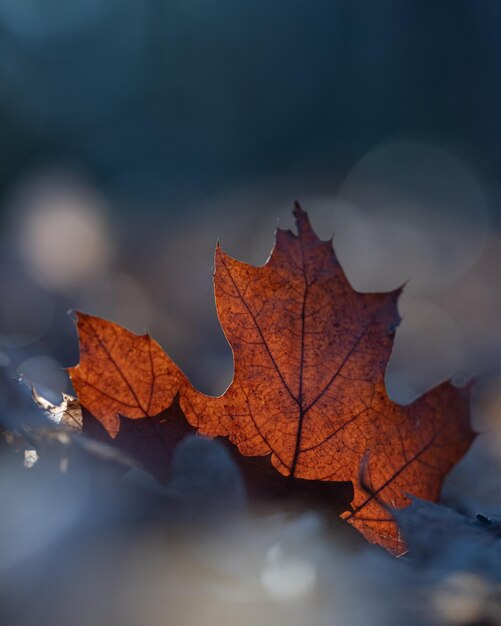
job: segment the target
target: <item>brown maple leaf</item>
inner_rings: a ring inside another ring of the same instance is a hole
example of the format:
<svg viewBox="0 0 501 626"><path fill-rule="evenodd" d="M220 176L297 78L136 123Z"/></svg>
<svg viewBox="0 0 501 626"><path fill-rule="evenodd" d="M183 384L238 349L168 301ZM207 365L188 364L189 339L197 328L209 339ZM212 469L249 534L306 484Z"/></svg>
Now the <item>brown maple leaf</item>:
<svg viewBox="0 0 501 626"><path fill-rule="evenodd" d="M469 422L469 387L457 388L446 382L407 406L400 406L388 399L383 376L391 354L395 329L400 320L396 306L401 289L386 293L358 293L351 287L333 251L331 241L321 241L312 230L306 213L297 204L294 211L299 234L278 229L276 244L266 265L254 267L229 257L217 246L214 279L217 314L234 354L234 379L225 393L216 399L196 391L179 369L148 335L138 336L108 321L78 313L81 354L80 364L69 372L81 403L115 436L119 427L119 416L151 419L169 407L176 396L189 423L204 436L227 436L244 456L269 456L275 469L290 480L354 482L353 507L342 515L370 540L398 554L404 547L388 509L407 506L407 494L436 501L445 475L467 450L474 436ZM360 483L370 485L370 494Z"/></svg>

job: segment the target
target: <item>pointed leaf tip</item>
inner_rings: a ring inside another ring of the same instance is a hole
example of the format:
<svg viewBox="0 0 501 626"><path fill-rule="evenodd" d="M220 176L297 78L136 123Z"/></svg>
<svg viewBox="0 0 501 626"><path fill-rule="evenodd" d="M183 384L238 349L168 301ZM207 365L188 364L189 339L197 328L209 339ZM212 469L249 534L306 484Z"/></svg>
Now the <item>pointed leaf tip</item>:
<svg viewBox="0 0 501 626"><path fill-rule="evenodd" d="M155 416L170 407L184 380L182 373L154 340L148 334L138 335L115 323L83 313L78 313L78 331L80 347L80 360L78 365L68 370L80 403L98 419L111 436L117 436L119 425L118 414L132 419Z"/></svg>
<svg viewBox="0 0 501 626"><path fill-rule="evenodd" d="M294 205L293 214L296 220L296 224L299 237L303 236L307 234L311 236L312 234L316 239L316 236L311 226L309 218L307 212L303 209L298 201L295 201Z"/></svg>

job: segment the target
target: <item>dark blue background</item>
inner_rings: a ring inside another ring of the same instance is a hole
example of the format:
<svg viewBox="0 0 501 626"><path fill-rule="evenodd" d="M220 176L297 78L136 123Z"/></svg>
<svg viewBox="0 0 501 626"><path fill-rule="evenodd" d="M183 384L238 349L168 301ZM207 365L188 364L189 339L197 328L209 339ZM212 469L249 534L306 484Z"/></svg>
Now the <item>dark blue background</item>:
<svg viewBox="0 0 501 626"><path fill-rule="evenodd" d="M393 0L389 1L283 0L224 2L220 0L109 0L102 2L75 0L70 5L3 0L0 9L0 193L3 197L27 170L54 161L70 162L90 172L101 187L132 211L139 199L167 210L163 203L168 197L171 211L181 211L188 200L275 175L301 177L329 175L340 178L375 143L394 134L413 132L433 133L466 148L488 174L495 177L501 165L500 117L501 3L494 0Z"/></svg>

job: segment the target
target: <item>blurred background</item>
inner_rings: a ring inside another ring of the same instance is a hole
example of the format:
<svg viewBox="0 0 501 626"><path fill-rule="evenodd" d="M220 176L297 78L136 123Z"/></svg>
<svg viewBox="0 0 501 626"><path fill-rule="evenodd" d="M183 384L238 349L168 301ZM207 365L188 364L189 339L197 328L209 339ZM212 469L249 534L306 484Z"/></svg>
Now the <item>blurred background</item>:
<svg viewBox="0 0 501 626"><path fill-rule="evenodd" d="M70 4L45 0L3 0L0 4L0 359L49 392L71 391L63 368L78 360L76 334L66 309L76 308L112 319L138 332L148 329L203 392L221 393L231 379L231 354L215 316L211 278L213 251L217 238L230 254L251 263L264 264L272 246L275 226L292 227L291 205L296 198L308 210L315 229L325 239L335 232L334 246L353 285L360 290L389 290L409 280L401 301L402 323L387 378L391 395L405 402L435 383L454 374L459 383L474 375L497 382L499 366L501 295L497 283L501 257L501 209L498 173L501 167L501 39L501 3L487 0L340 2L333 0L251 3L150 0L75 0Z"/></svg>

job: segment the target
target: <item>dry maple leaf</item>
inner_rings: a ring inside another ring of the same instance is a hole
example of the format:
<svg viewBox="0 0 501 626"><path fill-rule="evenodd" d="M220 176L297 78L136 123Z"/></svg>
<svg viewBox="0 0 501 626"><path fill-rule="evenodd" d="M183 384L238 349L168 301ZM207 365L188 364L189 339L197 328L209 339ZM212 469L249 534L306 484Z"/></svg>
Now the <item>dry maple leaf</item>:
<svg viewBox="0 0 501 626"><path fill-rule="evenodd" d="M131 418L152 418L169 407L177 394L187 421L201 433L210 437L227 436L245 456L270 456L272 464L284 477L314 481L352 481L354 485L353 508L343 516L368 539L398 554L403 548L395 522L387 512L389 507L403 507L409 503L406 493L436 501L445 475L467 450L474 436L469 422L469 387L457 388L446 382L407 406L392 403L386 392L384 375L391 353L395 328L400 320L397 309L398 290L387 293L358 293L350 286L333 251L331 241L321 241L312 230L306 213L297 204L294 211L299 234L278 229L276 244L266 265L254 267L229 257L217 246L214 279L217 314L234 354L234 379L223 396L212 398L195 390L180 370L148 335L138 336L108 321L78 313L81 354L80 364L69 372L81 403L115 436L119 427L119 414ZM370 495L360 485L359 475L363 466L364 482L371 487Z"/></svg>

